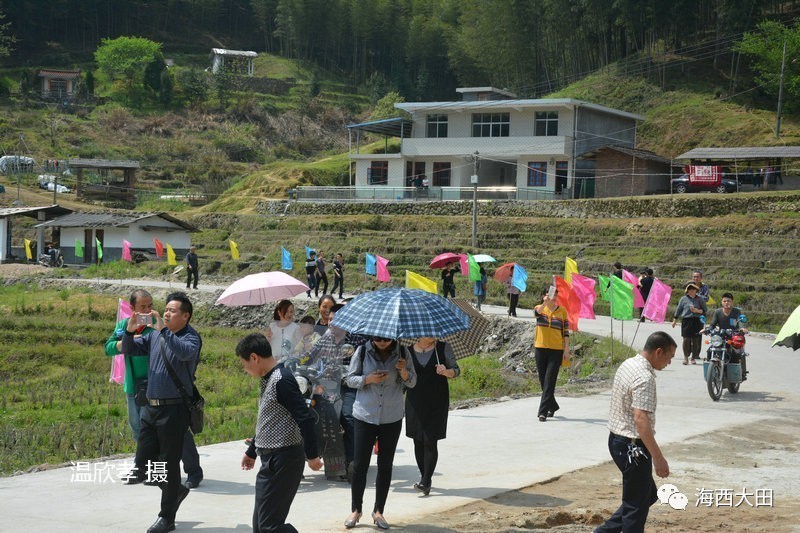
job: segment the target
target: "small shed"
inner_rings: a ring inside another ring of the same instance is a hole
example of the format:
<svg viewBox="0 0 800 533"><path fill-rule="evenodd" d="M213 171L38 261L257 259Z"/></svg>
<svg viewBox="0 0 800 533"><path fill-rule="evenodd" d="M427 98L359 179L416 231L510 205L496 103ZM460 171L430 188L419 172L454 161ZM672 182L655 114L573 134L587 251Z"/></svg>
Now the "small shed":
<svg viewBox="0 0 800 533"><path fill-rule="evenodd" d="M136 177L136 170L140 168L139 162L130 160L74 159L69 159L68 164L69 170L77 172L76 183L76 196L78 200L86 199L113 200L119 200L132 208L136 203L135 189ZM89 175L85 175L88 171Z"/></svg>
<svg viewBox="0 0 800 533"><path fill-rule="evenodd" d="M164 245L169 244L180 258L188 251L190 244L190 233L198 231L195 227L165 213L113 212L80 213L76 212L59 217L36 226L46 228L59 228L61 251L67 264L92 263L97 261L97 252L96 241L99 241L103 251L103 262L122 258L123 240L130 241L132 249L155 252L154 238ZM75 256L76 243L80 243L83 253L83 258Z"/></svg>
<svg viewBox="0 0 800 533"><path fill-rule="evenodd" d="M748 178L755 184L762 185L778 189L800 189L800 177L786 174L790 168L796 168L797 162L800 157L800 146L773 146L771 147L698 147L679 155L676 159L687 161L691 165L718 165L723 167L726 174L739 176L740 181L746 182ZM760 181L753 177L761 175ZM766 175L762 175L763 171L768 171Z"/></svg>
<svg viewBox="0 0 800 533"><path fill-rule="evenodd" d="M229 50L218 48L213 48L211 52L211 71L215 74L223 68L232 72L249 76L254 76L254 60L258 54L254 51Z"/></svg>
<svg viewBox="0 0 800 533"><path fill-rule="evenodd" d="M593 160L595 164L594 197L600 198L644 195L666 193L670 192L670 178L679 176L682 172L680 163L658 155L651 151L615 145L609 145L591 151L581 155L580 159Z"/></svg>
<svg viewBox="0 0 800 533"><path fill-rule="evenodd" d="M25 257L24 239L28 238L34 243L37 251L44 250L45 244L45 235L44 228L38 228L35 236L31 233L30 237L25 237L21 231L16 231L18 240L16 246L12 246L13 221L16 216L24 216L33 218L41 222L47 221L56 217L73 212L69 209L56 205L51 206L29 207L6 207L0 208L0 263L8 262ZM58 235L51 235L51 241L58 241Z"/></svg>
<svg viewBox="0 0 800 533"><path fill-rule="evenodd" d="M77 83L80 78L80 70L66 70L40 69L36 75L42 79L42 97L51 100L70 100L74 97Z"/></svg>

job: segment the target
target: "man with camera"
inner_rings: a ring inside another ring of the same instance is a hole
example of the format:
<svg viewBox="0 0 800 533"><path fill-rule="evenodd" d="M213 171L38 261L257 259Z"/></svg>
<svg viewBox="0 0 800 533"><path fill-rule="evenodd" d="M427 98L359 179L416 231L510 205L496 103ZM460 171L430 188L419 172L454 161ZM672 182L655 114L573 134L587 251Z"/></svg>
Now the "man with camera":
<svg viewBox="0 0 800 533"><path fill-rule="evenodd" d="M142 409L140 433L137 448L137 459L150 467L155 463L165 464L166 482L161 475L158 484L162 491L161 508L157 521L148 529L148 533L164 533L175 529L175 516L181 503L190 491L180 483L180 460L183 443L189 425L190 413L180 390L192 391L195 373L202 345L201 337L189 323L193 312L193 305L185 293L177 292L167 295L163 321L157 311L150 312L155 328L136 337L137 321L129 320L121 342L121 351L132 356L149 355L149 369L146 393L147 403ZM167 364L174 370L175 379L167 368Z"/></svg>

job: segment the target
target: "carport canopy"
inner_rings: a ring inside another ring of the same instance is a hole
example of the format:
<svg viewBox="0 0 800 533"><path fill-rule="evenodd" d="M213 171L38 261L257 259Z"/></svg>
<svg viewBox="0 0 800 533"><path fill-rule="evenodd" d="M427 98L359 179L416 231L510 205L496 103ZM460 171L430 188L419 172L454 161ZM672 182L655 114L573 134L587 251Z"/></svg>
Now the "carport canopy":
<svg viewBox="0 0 800 533"><path fill-rule="evenodd" d="M676 157L676 159L698 161L706 161L710 160L717 161L739 161L772 160L779 159L800 158L800 146L779 146L777 147L755 147L711 148L695 148Z"/></svg>

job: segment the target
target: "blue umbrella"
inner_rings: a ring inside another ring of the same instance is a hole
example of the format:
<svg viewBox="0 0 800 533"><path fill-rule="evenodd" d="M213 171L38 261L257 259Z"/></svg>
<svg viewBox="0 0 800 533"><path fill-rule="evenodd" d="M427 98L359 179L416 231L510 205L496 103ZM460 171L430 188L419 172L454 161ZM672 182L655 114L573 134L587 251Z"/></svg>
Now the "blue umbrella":
<svg viewBox="0 0 800 533"><path fill-rule="evenodd" d="M388 288L358 295L335 314L331 325L352 333L393 339L406 338L432 337L441 338L469 328L470 324L469 316L455 305L443 297L417 289L395 288Z"/></svg>

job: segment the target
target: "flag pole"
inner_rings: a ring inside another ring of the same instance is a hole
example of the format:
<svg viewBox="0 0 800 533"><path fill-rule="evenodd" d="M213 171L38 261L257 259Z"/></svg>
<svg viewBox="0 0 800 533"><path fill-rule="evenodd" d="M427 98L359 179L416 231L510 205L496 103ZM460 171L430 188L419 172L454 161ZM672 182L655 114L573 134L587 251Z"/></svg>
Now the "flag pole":
<svg viewBox="0 0 800 533"><path fill-rule="evenodd" d="M611 291L611 284L609 279L609 287L610 295L609 293L610 315L610 320L611 326L610 324L611 352L611 362L613 366L614 360L614 348L613 319L614 321L613 314L613 291Z"/></svg>
<svg viewBox="0 0 800 533"><path fill-rule="evenodd" d="M641 323L642 322L637 322L637 324L635 332L633 338L631 342L631 346L633 346L636 337L638 333L639 327Z"/></svg>

